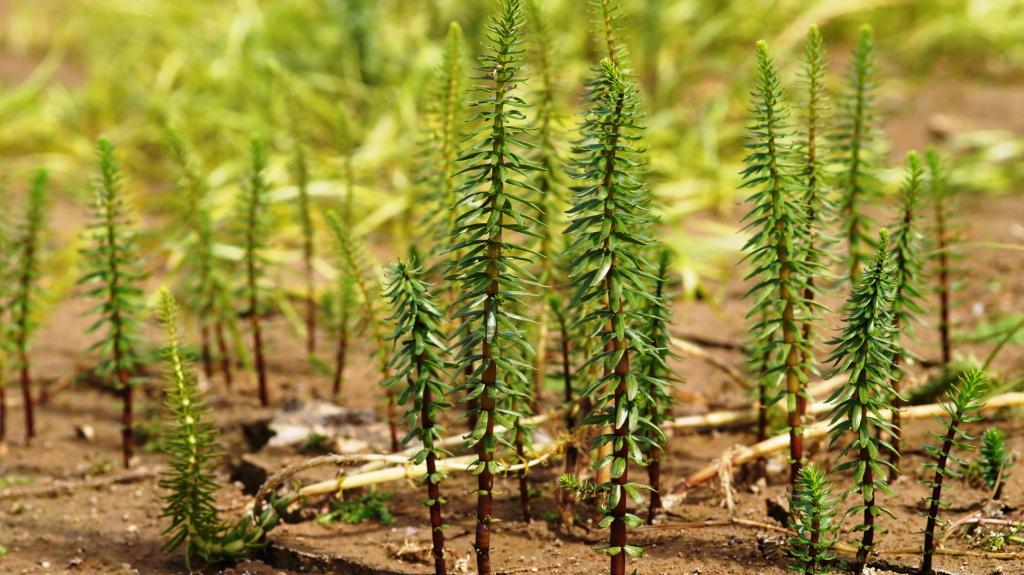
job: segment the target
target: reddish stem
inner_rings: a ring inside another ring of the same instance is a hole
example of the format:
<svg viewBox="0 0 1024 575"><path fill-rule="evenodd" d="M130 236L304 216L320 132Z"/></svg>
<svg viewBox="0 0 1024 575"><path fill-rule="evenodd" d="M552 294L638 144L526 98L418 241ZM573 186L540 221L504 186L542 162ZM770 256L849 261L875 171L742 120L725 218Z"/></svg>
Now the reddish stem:
<svg viewBox="0 0 1024 575"><path fill-rule="evenodd" d="M6 390L5 386L0 386L0 443L4 442L6 437L7 419L7 411Z"/></svg>
<svg viewBox="0 0 1024 575"><path fill-rule="evenodd" d="M870 497L865 497L864 501L863 522L863 532L861 544L857 552L854 572L859 575L864 571L873 542L875 533L874 514L876 491L873 487L874 478L870 452L867 447L861 447L859 456L865 468L864 475L860 482L861 485L871 485ZM870 415L866 406L861 406L861 417L863 421L867 421Z"/></svg>
<svg viewBox="0 0 1024 575"><path fill-rule="evenodd" d="M935 539L935 530L937 525L939 509L941 504L941 494L946 466L956 436L959 423L958 417L954 416L949 426L942 445L941 454L938 460L934 478L924 538L923 557L920 571L921 575L931 575L933 571L932 566L936 546Z"/></svg>
<svg viewBox="0 0 1024 575"><path fill-rule="evenodd" d="M216 336L220 359L221 369L224 375L226 388L229 390L232 388L233 380L230 355L224 328L223 322L218 320L215 325Z"/></svg>
<svg viewBox="0 0 1024 575"><path fill-rule="evenodd" d="M35 436L34 409L30 386L30 379L29 366L26 353L23 348L20 353L21 355L20 378L25 415L26 437L26 443L30 442Z"/></svg>
<svg viewBox="0 0 1024 575"><path fill-rule="evenodd" d="M306 319L307 339L307 352L312 355L316 352L317 308L315 293L313 261L313 249L311 243L307 243L304 248L305 269L306 281L306 295L307 315Z"/></svg>
<svg viewBox="0 0 1024 575"><path fill-rule="evenodd" d="M133 430L133 391L128 374L124 369L118 367L117 374L119 383L122 388L122 398L123 408L121 421L122 425L122 430L123 462L125 469L129 468L134 454L133 445L134 445ZM115 356L120 355L115 350ZM120 363L119 359L115 360Z"/></svg>
<svg viewBox="0 0 1024 575"><path fill-rule="evenodd" d="M348 325L347 310L343 310L342 315L340 319L338 345L336 355L336 364L333 382L332 392L332 396L335 401L339 401L340 399L344 377L349 336L348 331Z"/></svg>
<svg viewBox="0 0 1024 575"><path fill-rule="evenodd" d="M210 341L209 327L205 319L200 319L199 323L200 341L201 355L204 374L207 379L212 379L214 370Z"/></svg>
<svg viewBox="0 0 1024 575"><path fill-rule="evenodd" d="M651 459L648 465L648 474L650 485L652 489L649 502L648 514L646 521L648 525L653 525L654 519L658 513L663 509L663 505L660 493L661 487L661 459L662 455L661 450L655 449L651 455Z"/></svg>
<svg viewBox="0 0 1024 575"><path fill-rule="evenodd" d="M518 476L520 499L520 505L524 523L530 523L532 520L529 492L527 477L528 470L525 467L519 471ZM517 426L515 445L517 455L520 462L525 463L527 460L524 447L524 432L517 421L516 428Z"/></svg>
<svg viewBox="0 0 1024 575"><path fill-rule="evenodd" d="M444 556L444 539L442 515L442 505L439 484L434 481L437 472L436 467L436 455L432 450L427 453L426 462L428 499L432 502L429 506L429 512L432 535L432 554L435 565L435 575L446 575L447 571ZM434 428L435 424L431 416L429 408L433 403L433 395L430 386L426 384L421 403L421 426L425 433L429 433ZM418 361L423 362L422 355Z"/></svg>
<svg viewBox="0 0 1024 575"><path fill-rule="evenodd" d="M944 368L951 360L950 321L950 288L949 283L948 242L945 213L941 197L935 199L935 213L937 228L938 254L939 260L939 288L940 320L939 325L942 353L942 364Z"/></svg>

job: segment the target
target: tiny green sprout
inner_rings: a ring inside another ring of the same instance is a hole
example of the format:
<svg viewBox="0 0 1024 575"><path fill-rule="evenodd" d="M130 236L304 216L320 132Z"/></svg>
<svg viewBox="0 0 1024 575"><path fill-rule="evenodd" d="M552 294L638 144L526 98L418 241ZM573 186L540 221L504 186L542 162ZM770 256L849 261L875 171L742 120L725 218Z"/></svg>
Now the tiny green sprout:
<svg viewBox="0 0 1024 575"><path fill-rule="evenodd" d="M948 507L948 503L941 498L944 478L957 479L962 475L955 469L963 464L953 448L968 451L975 448L970 442L974 439L963 429L964 425L976 422L982 419L977 413L984 403L984 394L989 385L988 377L982 370L974 369L963 374L960 379L947 394L947 401L942 406L948 417L943 423L946 429L944 434L933 433L932 435L941 442L939 446L928 446L924 449L933 460L925 465L926 470L934 472L934 477L924 483L933 489L930 495L924 502L928 505L926 526L924 533L923 560L919 571L921 575L931 575L933 571L932 565L936 547L936 528L938 524L940 508Z"/></svg>
<svg viewBox="0 0 1024 575"><path fill-rule="evenodd" d="M609 486L606 484L598 484L588 479L581 479L574 475L569 473L564 473L559 476L558 481L559 487L565 491L575 493L577 501L590 501L595 499L603 493L607 491Z"/></svg>
<svg viewBox="0 0 1024 575"><path fill-rule="evenodd" d="M802 575L814 575L826 573L832 570L826 565L835 558L833 548L837 540L838 525L835 521L837 510L837 503L832 494L832 486L828 476L812 464L801 468L800 473L791 501L791 522L790 526L794 533L788 540L790 555L794 558L793 571Z"/></svg>
<svg viewBox="0 0 1024 575"><path fill-rule="evenodd" d="M979 452L980 456L978 463L980 474L986 485L993 490L993 499L999 500L1010 474L1009 472L1013 464L1013 456L1006 444L1004 433L998 428L989 428L983 433Z"/></svg>

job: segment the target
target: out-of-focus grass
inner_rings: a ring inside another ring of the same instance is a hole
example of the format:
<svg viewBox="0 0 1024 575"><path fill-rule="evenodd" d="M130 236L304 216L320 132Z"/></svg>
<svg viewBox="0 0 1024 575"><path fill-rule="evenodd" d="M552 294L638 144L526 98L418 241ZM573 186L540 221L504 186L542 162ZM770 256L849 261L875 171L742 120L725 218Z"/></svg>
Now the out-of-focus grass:
<svg viewBox="0 0 1024 575"><path fill-rule="evenodd" d="M238 186L246 143L253 132L263 134L275 150L269 174L281 205L294 196L287 175L287 94L292 94L311 150L313 196L323 205L342 197L342 166L338 150L338 117L343 113L354 145L355 205L360 232L382 231L377 239L391 238L412 190L412 168L420 102L440 57L440 45L449 20L458 20L466 31L470 53L474 53L492 2L477 0L223 0L11 0L0 3L4 14L0 31L0 162L16 180L43 164L53 172L56 188L80 200L86 199L93 140L103 133L118 145L147 216L174 209L169 162L165 162L164 126L171 123L193 143L207 168L216 212L223 214ZM835 65L833 80L838 85L851 35L862 20L876 26L886 98L900 98L916 86L935 83L934 76L974 82L1011 82L1024 68L1024 2L1011 0L626 0L629 44L646 102L652 185L658 197L679 270L692 286L733 258L740 240L731 226L706 221L693 225L694 214L728 215L740 199L736 191L753 42L763 36L772 44L789 80L795 77L804 32L810 23L819 23L826 35ZM565 109L564 132L571 137L580 86L596 52L581 0L546 0L542 3L554 22ZM1019 134L959 134L950 145L964 156L958 181L991 191L1010 191L1021 184L1019 161L1024 152ZM283 237L294 223L293 218L280 217Z"/></svg>

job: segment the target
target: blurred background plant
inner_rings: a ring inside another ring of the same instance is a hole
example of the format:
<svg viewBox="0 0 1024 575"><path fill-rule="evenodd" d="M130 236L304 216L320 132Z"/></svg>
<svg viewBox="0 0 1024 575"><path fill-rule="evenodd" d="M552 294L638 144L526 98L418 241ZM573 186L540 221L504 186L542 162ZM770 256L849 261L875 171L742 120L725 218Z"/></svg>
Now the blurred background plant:
<svg viewBox="0 0 1024 575"><path fill-rule="evenodd" d="M270 154L268 177L276 242L269 246L267 258L284 263L269 279L287 294L301 295L301 221L293 216L298 191L289 173L292 122L300 123L307 141L310 196L318 228L325 224L317 212L342 203L351 175L354 234L370 235L375 249L401 254L409 237L407 208L416 197L415 146L423 117L423 98L441 61L445 34L451 21L461 22L472 58L492 3L478 0L302 0L276 1L244 0L0 0L0 166L15 182L42 166L50 169L55 196L85 202L93 141L104 134L124 152L123 164L147 220L172 223L185 202L174 194L175 171L165 144L167 125L179 130L205 166L212 217L223 217L243 175L247 143L254 132L265 137ZM936 140L957 158L954 185L975 192L1006 193L1024 181L1024 121L984 113L991 98L1024 98L1024 1L1008 0L625 0L627 40L640 81L649 132L650 180L661 208L674 268L687 295L708 294L701 280L730 275L742 240L730 212L736 209L752 45L763 36L773 46L787 84L796 76L802 39L811 22L820 25L833 55L831 87L837 87L859 22L875 26L882 83L881 106L893 155ZM578 108L582 81L596 50L579 0L545 0L542 8L555 25L554 49L566 110ZM161 249L180 259L184 246L181 236L152 225L143 240L145 250ZM898 168L880 174L888 192L898 187ZM220 244L214 249L221 258L238 258L238 249ZM330 278L335 272L326 258L316 262L317 273ZM562 134L574 127L576 114L560 114ZM297 314L292 314L296 331L303 331Z"/></svg>

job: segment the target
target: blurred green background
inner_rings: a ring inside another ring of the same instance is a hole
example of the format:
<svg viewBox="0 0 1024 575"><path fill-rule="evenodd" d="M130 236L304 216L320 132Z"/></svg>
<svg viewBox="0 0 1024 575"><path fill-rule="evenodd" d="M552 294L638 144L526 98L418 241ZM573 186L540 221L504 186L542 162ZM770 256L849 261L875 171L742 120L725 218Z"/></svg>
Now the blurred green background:
<svg viewBox="0 0 1024 575"><path fill-rule="evenodd" d="M118 146L138 207L154 222L177 205L164 127L171 124L195 144L208 176L216 213L225 214L239 185L249 137L257 132L269 140L274 197L284 203L295 195L288 177L289 110L295 110L311 149L312 193L325 206L341 197L342 155L351 152L355 175L357 227L379 245L402 237L399 217L414 192L412 175L422 97L438 64L447 23L456 19L466 32L469 53L474 55L492 1L479 0L0 0L0 169L18 188L38 166L50 169L57 195L87 203L95 137L104 134ZM734 261L739 244L734 214L754 41L767 38L789 82L795 77L807 25L819 23L829 44L835 88L841 85L851 39L862 21L875 25L880 63L881 101L893 166L907 149L938 141L956 158L956 183L974 192L1005 193L1021 188L1024 120L995 111L994 101L1024 104L1024 2L1011 0L625 0L627 39L643 92L649 127L650 182L663 208L667 242L676 250L676 265L690 290ZM540 3L555 27L565 141L569 143L583 78L596 59L586 0L545 0ZM294 218L280 217L281 257L296 257L287 237L299 238ZM150 238L164 247L174 238L153 225ZM893 187L899 171L887 169L882 179Z"/></svg>

